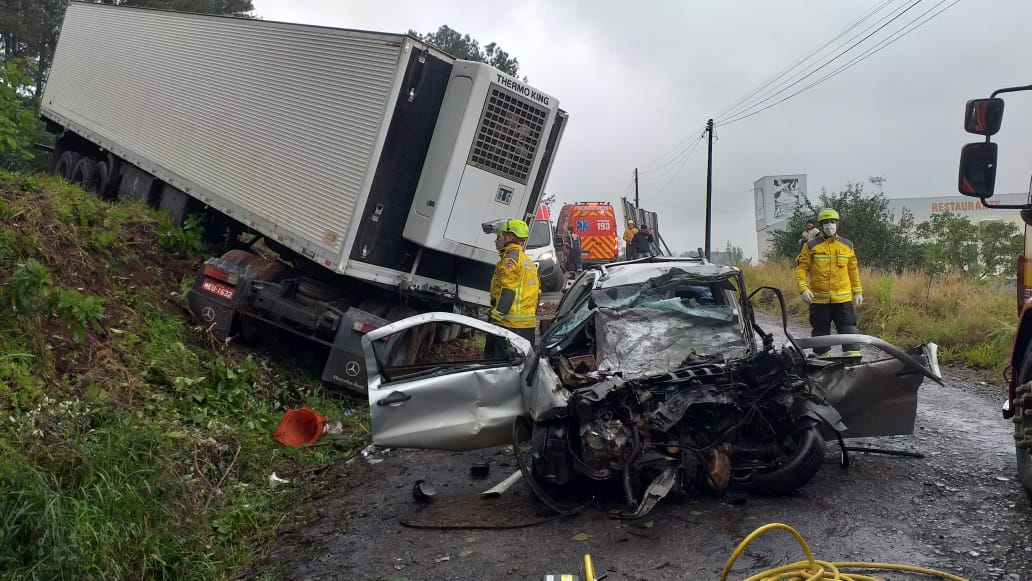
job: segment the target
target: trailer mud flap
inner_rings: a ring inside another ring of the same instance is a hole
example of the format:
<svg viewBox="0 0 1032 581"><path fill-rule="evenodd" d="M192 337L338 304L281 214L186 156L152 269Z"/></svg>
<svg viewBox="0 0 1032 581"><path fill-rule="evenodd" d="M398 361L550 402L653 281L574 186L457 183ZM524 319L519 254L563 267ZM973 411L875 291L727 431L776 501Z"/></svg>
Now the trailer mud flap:
<svg viewBox="0 0 1032 581"><path fill-rule="evenodd" d="M372 330L388 324L387 320L351 306L345 313L337 332L322 374L322 380L363 394L367 392L367 377L365 356L361 342L362 335Z"/></svg>

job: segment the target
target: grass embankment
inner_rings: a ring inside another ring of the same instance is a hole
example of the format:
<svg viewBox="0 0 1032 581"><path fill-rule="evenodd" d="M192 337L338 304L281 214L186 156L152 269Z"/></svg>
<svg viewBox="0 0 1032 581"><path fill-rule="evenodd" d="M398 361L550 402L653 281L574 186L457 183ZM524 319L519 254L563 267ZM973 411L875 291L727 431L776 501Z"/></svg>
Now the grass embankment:
<svg viewBox="0 0 1032 581"><path fill-rule="evenodd" d="M200 264L197 258L179 258L159 248L195 247L197 234L163 225L160 215L138 204L109 204L55 179L0 174L0 573L4 579L203 579L223 577L255 560L262 544L290 514L290 502L306 492L312 469L366 446L365 408L357 402L357 414L346 415L340 402L326 398L315 379L228 344L211 341L184 310L184 293ZM304 404L344 423L347 437L328 439L304 452L279 445L270 437L286 408ZM269 479L273 471L291 483L275 485Z"/></svg>
<svg viewBox="0 0 1032 581"><path fill-rule="evenodd" d="M908 347L931 341L940 345L939 357L941 362L960 363L995 371L1001 371L1009 357L1012 339L1017 325L1014 291L1000 289L969 279L957 277L932 277L922 272L908 272L900 275L878 270L861 268L861 280L864 290L864 305L857 310L859 332L876 336L902 347ZM756 266L745 265L743 269L749 290L764 286L773 286L784 291L792 318L807 322L807 306L800 300L793 267L789 262L767 262ZM772 294L757 295L757 308L766 312L779 312Z"/></svg>

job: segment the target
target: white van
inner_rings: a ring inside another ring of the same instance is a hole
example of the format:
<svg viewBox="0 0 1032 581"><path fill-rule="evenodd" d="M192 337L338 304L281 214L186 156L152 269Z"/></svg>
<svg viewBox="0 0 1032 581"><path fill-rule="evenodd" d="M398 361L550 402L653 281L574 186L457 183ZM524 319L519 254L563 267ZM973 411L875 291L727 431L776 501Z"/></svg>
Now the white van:
<svg viewBox="0 0 1032 581"><path fill-rule="evenodd" d="M559 261L554 243L554 230L550 218L550 213L547 205L541 203L530 226L529 237L525 248L526 254L537 263L542 292L552 292L562 290L565 276Z"/></svg>

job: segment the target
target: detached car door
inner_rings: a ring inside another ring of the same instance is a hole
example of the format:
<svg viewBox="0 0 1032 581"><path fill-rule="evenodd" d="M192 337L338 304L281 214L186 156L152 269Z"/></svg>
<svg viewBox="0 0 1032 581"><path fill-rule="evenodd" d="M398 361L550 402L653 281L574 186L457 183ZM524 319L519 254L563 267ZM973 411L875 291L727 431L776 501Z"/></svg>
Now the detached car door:
<svg viewBox="0 0 1032 581"><path fill-rule="evenodd" d="M845 343L867 345L879 349L893 357L857 364L832 363L818 359L807 360L809 367L808 374L817 389L817 393L833 406L841 417L840 435L845 438L908 435L914 432L919 388L925 378L943 384L937 357L937 345L931 343L906 351L875 337L858 333L794 339L799 348L826 347Z"/></svg>
<svg viewBox="0 0 1032 581"><path fill-rule="evenodd" d="M368 371L368 391L374 444L378 446L464 451L511 443L513 420L526 414L521 391L521 373L532 346L528 341L500 327L459 314L436 312L410 317L369 332L362 340Z"/></svg>

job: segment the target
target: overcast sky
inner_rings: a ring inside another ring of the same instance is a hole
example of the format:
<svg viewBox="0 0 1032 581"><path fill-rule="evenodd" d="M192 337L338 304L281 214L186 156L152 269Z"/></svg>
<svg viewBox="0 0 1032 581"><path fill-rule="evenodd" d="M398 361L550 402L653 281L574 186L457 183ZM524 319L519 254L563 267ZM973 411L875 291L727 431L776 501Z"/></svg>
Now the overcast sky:
<svg viewBox="0 0 1032 581"><path fill-rule="evenodd" d="M432 31L445 24L486 44L493 41L520 60L520 71L535 86L557 97L571 117L546 190L563 202L602 200L617 203L622 195L631 196L632 171L640 167L640 205L659 213L662 234L674 251L703 246L706 155L704 142L685 163L677 148L698 138L708 117L719 119L737 100L821 46L881 4L886 6L829 50L886 15L910 5L915 0L769 0L628 2L611 0L425 1L253 0L258 15L264 19L389 32ZM884 191L890 198L956 194L957 162L962 143L978 140L962 131L963 108L967 99L987 96L993 89L1032 83L1031 0L960 0L954 6L881 51L802 94L738 123L715 127L712 249L722 250L728 240L743 249L747 257L756 257L752 183L764 175L806 173L810 199L816 203L821 188L835 193L851 182L863 181L867 192L877 192L868 176L885 176ZM1032 160L1032 93L1009 96L1001 143L998 192L1028 191ZM886 28L800 84L775 97L774 102L823 77L935 6L926 18L954 1L922 0ZM848 233L848 216L843 216L843 233ZM803 67L807 73L825 61Z"/></svg>

